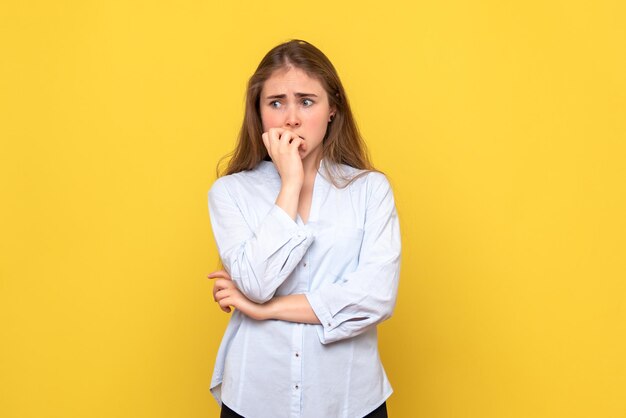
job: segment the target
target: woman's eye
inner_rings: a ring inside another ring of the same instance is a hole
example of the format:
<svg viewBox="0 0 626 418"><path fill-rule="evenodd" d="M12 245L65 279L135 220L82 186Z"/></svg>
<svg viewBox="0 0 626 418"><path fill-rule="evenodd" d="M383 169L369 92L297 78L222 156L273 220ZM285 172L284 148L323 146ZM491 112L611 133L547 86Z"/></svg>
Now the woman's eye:
<svg viewBox="0 0 626 418"><path fill-rule="evenodd" d="M278 101L272 101L271 103L270 101L270 106L274 108L279 108L281 105L282 104Z"/></svg>
<svg viewBox="0 0 626 418"><path fill-rule="evenodd" d="M312 105L313 103L314 102L310 99L304 99L303 102L304 106L306 106L307 107Z"/></svg>

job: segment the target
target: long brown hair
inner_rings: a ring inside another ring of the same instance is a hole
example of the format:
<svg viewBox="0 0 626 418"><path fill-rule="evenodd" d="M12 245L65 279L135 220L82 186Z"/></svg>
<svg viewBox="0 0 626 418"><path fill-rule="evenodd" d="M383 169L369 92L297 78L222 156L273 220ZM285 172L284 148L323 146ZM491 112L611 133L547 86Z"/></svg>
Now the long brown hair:
<svg viewBox="0 0 626 418"><path fill-rule="evenodd" d="M323 143L322 159L335 164L324 164L327 176L337 187L344 187L352 181L370 171L376 171L371 163L366 146L355 122L344 88L334 67L330 61L319 49L307 42L295 39L278 45L267 53L248 82L247 88L244 119L238 137L236 148L218 163L218 176L254 169L261 161L270 159L262 140L262 123L260 113L260 95L265 81L270 78L275 71L290 66L303 70L311 77L318 79L327 93L330 107L336 109L335 116L329 124ZM338 170L338 164L344 164L364 171L360 172L356 176L348 177ZM220 165L227 157L231 157L224 171L220 173Z"/></svg>

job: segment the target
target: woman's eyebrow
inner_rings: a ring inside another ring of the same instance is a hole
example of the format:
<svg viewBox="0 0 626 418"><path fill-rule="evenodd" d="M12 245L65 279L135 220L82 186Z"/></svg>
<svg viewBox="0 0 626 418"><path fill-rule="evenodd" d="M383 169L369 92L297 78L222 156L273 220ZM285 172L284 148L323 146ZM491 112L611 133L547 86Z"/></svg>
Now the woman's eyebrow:
<svg viewBox="0 0 626 418"><path fill-rule="evenodd" d="M319 97L315 94L311 93L302 93L298 92L293 94L297 97ZM267 96L266 99L283 99L287 97L287 95L285 94L277 94L279 95L275 95Z"/></svg>

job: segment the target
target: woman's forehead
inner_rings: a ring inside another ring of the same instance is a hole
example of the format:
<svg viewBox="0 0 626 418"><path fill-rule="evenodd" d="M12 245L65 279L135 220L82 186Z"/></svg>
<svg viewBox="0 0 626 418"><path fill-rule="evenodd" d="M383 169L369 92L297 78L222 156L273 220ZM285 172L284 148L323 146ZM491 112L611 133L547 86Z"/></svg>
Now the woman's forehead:
<svg viewBox="0 0 626 418"><path fill-rule="evenodd" d="M303 69L291 66L281 68L275 71L265 82L263 86L262 93L271 95L275 94L300 93L314 93L318 94L325 91L319 79L310 76Z"/></svg>

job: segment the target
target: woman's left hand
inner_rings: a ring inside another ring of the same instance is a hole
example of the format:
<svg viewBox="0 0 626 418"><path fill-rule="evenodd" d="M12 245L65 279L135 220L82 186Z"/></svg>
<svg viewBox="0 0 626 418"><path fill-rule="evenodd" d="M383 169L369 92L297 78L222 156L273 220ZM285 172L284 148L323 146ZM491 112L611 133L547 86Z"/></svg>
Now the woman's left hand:
<svg viewBox="0 0 626 418"><path fill-rule="evenodd" d="M227 272L221 270L209 274L207 277L210 279L215 279L213 291L214 299L219 305L222 310L227 313L231 312L231 306L239 310L244 314L252 319L261 320L265 319L263 316L263 305L252 302L239 290L231 279Z"/></svg>

